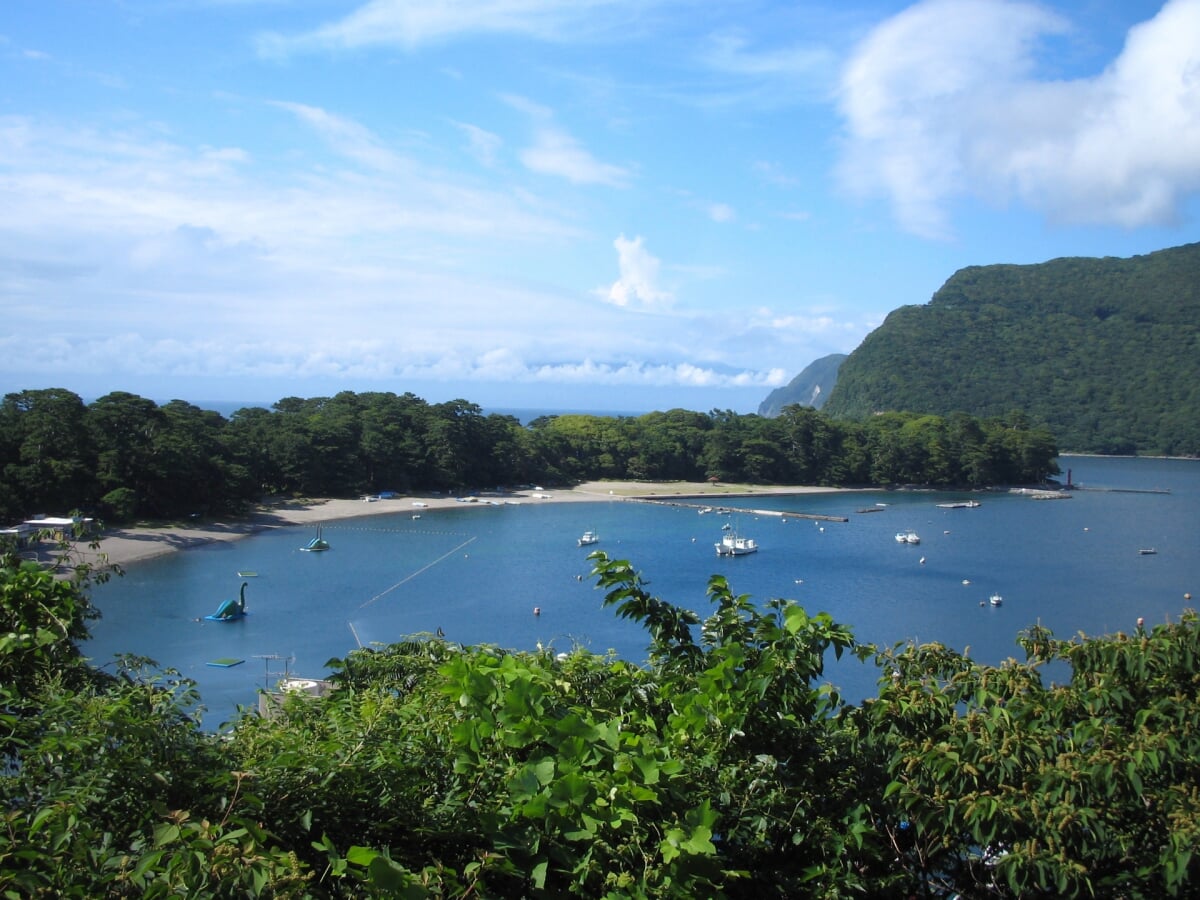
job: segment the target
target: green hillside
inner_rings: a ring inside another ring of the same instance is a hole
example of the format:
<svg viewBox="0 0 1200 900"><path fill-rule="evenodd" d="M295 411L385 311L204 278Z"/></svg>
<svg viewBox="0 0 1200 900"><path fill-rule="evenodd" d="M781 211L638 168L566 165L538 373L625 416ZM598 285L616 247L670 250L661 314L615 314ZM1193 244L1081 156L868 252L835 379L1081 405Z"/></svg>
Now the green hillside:
<svg viewBox="0 0 1200 900"><path fill-rule="evenodd" d="M953 275L926 305L897 308L844 362L824 411L832 417L861 418L886 410L944 414L959 411L986 418L1019 409L1054 432L1061 449L1080 452L1200 455L1200 242L1131 258L1063 258L1036 265L996 265L964 268Z"/></svg>

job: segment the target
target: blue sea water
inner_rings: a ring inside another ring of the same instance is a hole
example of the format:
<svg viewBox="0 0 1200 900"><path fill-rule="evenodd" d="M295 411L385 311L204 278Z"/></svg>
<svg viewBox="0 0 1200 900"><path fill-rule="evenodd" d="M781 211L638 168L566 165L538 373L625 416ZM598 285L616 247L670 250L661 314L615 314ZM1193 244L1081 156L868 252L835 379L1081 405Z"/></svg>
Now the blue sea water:
<svg viewBox="0 0 1200 900"><path fill-rule="evenodd" d="M278 529L231 543L216 543L130 565L125 576L94 588L93 599L103 613L83 651L100 666L122 651L145 655L196 680L206 706L205 727L215 727L277 680L284 667L297 676L321 677L327 661L354 648L438 631L463 644L489 643L516 649L583 647L637 661L645 659L646 635L637 624L617 618L589 577L588 549L633 562L657 597L707 613L705 589L711 574L725 574L733 590L760 599L786 597L851 626L858 640L886 645L909 640L941 642L990 664L1021 654L1015 638L1022 629L1039 622L1062 637L1130 630L1140 615L1150 625L1178 617L1200 594L1200 462L1196 461L1075 457L1059 461L1081 488L1066 500L1037 501L1017 494L983 494L978 509L940 509L935 504L964 495L892 491L794 495L723 500L744 510L735 516L699 515L691 506L610 501L460 507L418 511L397 499L397 513L329 523L322 532L333 548L321 554L301 551L315 533L310 527ZM844 660L826 673L854 702L875 693L875 668ZM760 553L719 559L713 550L726 520L758 542ZM246 581L248 617L219 624L203 619ZM844 517L833 522L755 515L755 508ZM578 548L577 537L590 528L602 536L595 548ZM893 535L912 528L923 538L919 545L898 544ZM246 661L232 668L214 668L207 663L226 656ZM1005 599L999 608L985 602L995 592ZM858 513L881 502L881 513Z"/></svg>

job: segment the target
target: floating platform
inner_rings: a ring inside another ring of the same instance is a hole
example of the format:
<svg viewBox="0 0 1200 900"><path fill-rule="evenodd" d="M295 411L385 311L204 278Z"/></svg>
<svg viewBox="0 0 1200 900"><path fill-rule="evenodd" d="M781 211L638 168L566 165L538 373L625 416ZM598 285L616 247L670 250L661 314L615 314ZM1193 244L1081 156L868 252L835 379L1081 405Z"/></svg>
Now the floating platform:
<svg viewBox="0 0 1200 900"><path fill-rule="evenodd" d="M210 661L205 665L212 667L228 668L244 663L243 659L227 657L223 657Z"/></svg>

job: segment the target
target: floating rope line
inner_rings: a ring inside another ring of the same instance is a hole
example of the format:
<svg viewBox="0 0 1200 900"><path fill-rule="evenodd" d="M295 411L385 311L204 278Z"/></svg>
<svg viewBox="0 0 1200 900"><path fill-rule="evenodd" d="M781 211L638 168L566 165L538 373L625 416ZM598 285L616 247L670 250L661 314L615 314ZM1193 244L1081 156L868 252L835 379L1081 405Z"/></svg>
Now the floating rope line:
<svg viewBox="0 0 1200 900"><path fill-rule="evenodd" d="M360 610L374 603L392 591L431 568L476 540L473 536L418 570L412 573L360 605Z"/></svg>

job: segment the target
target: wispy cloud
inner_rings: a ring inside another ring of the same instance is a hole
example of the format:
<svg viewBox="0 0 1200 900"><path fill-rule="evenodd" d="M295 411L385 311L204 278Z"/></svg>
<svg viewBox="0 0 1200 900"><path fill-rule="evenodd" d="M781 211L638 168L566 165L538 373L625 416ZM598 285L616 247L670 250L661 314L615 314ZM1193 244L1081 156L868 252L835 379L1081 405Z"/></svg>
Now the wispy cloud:
<svg viewBox="0 0 1200 900"><path fill-rule="evenodd" d="M495 165L498 153L503 144L503 140L497 135L479 127L468 123L454 122L455 126L465 135L468 141L468 148L471 155L485 167L490 168Z"/></svg>
<svg viewBox="0 0 1200 900"><path fill-rule="evenodd" d="M542 126L536 130L532 144L520 152L521 162L530 170L541 174L562 177L575 184L595 184L613 187L623 187L627 185L630 172L625 168L598 160L567 132L551 126Z"/></svg>
<svg viewBox="0 0 1200 900"><path fill-rule="evenodd" d="M500 97L504 103L528 117L533 122L533 136L531 144L519 152L519 158L526 169L540 174L557 176L576 184L626 187L632 174L627 168L599 160L572 135L555 123L553 109L518 95L507 94Z"/></svg>
<svg viewBox="0 0 1200 900"><path fill-rule="evenodd" d="M800 178L787 172L777 163L764 160L757 160L752 165L752 169L756 175L768 183L783 188L794 188L800 185Z"/></svg>
<svg viewBox="0 0 1200 900"><path fill-rule="evenodd" d="M819 43L795 44L783 47L767 48L756 46L743 34L724 32L710 37L701 54L702 59L709 68L731 74L760 78L783 79L796 84L831 85L830 79L836 71L837 57L832 48Z"/></svg>
<svg viewBox="0 0 1200 900"><path fill-rule="evenodd" d="M273 104L290 112L300 120L313 129L337 152L369 168L385 172L397 171L401 166L401 159L394 153L373 133L359 123L317 107L291 102L278 101Z"/></svg>
<svg viewBox="0 0 1200 900"><path fill-rule="evenodd" d="M298 52L360 48L375 46L397 46L409 49L478 34L517 36L543 41L577 40L587 35L606 32L621 21L637 17L647 5L643 0L444 0L434 3L427 0L370 0L343 18L308 32L292 35L269 33L259 36L259 51L265 56L274 57Z"/></svg>
<svg viewBox="0 0 1200 900"><path fill-rule="evenodd" d="M730 205L720 202L711 204L708 208L708 216L713 222L722 223L726 223L734 221L737 217L735 211Z"/></svg>
<svg viewBox="0 0 1200 900"><path fill-rule="evenodd" d="M959 197L976 196L1000 203L1013 196L1059 222L1137 226L1171 223L1185 194L1200 187L1200 103L1200 0L1169 0L1155 17L1131 30L1121 53L1102 73L1065 82L1040 74L1038 50L1046 39L1071 34L1070 23L1043 7L1009 0L924 0L878 26L859 46L843 72L840 106L846 129L846 153L839 170L844 184L855 194L887 197L899 223L914 234L941 239L953 233L947 207Z"/></svg>

